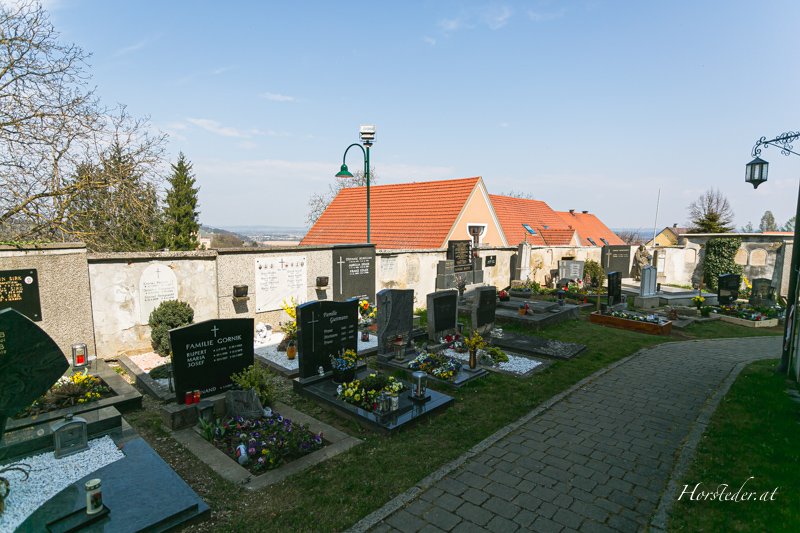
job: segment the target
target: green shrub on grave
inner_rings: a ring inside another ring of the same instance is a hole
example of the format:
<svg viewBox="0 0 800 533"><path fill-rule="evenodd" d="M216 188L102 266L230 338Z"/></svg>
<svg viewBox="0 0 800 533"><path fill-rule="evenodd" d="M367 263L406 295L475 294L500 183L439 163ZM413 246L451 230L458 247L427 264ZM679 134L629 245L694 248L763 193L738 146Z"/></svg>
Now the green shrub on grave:
<svg viewBox="0 0 800 533"><path fill-rule="evenodd" d="M231 380L245 390L254 389L263 407L270 405L274 400L277 388L275 382L277 378L272 372L262 367L259 363L255 362L254 364L247 367L240 373L235 373L231 375Z"/></svg>
<svg viewBox="0 0 800 533"><path fill-rule="evenodd" d="M584 273L589 275L591 279L592 283L597 285L597 287L603 287L605 280L605 274L604 270L601 265L597 261L591 260L587 260L584 264Z"/></svg>
<svg viewBox="0 0 800 533"><path fill-rule="evenodd" d="M151 312L148 323L151 329L151 340L153 348L157 353L163 357L167 357L170 355L169 348L169 330L194 323L193 322L194 312L189 304L176 300L162 302L156 309Z"/></svg>

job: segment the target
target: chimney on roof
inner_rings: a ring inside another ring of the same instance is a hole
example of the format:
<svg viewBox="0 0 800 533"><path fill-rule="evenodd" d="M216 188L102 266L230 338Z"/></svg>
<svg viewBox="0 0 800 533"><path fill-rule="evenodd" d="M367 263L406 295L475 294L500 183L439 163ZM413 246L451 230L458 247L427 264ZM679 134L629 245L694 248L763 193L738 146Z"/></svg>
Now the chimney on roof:
<svg viewBox="0 0 800 533"><path fill-rule="evenodd" d="M677 223L674 223L673 228L677 228Z"/></svg>
<svg viewBox="0 0 800 533"><path fill-rule="evenodd" d="M581 212L584 214L588 214L588 210L585 210Z"/></svg>
<svg viewBox="0 0 800 533"><path fill-rule="evenodd" d="M574 216L574 211L575 211L574 209L570 209L569 212L570 214Z"/></svg>

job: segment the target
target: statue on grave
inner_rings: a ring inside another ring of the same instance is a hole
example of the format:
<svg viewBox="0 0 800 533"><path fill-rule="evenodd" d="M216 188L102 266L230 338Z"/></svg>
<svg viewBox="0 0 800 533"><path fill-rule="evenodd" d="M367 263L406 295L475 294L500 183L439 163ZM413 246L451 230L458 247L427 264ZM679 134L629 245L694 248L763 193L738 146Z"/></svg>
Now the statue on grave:
<svg viewBox="0 0 800 533"><path fill-rule="evenodd" d="M647 250L644 244L641 244L635 253L633 262L632 277L638 281L641 277L642 267L649 266L652 257Z"/></svg>

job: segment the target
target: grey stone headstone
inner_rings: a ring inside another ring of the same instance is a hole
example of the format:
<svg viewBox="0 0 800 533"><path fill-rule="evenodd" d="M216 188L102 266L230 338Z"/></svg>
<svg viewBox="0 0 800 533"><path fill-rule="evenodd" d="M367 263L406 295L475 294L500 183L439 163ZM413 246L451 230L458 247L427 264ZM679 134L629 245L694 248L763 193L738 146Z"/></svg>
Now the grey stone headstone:
<svg viewBox="0 0 800 533"><path fill-rule="evenodd" d="M584 275L584 261L563 260L558 261L559 278L563 279L582 280Z"/></svg>
<svg viewBox="0 0 800 533"><path fill-rule="evenodd" d="M650 266L642 267L641 274L641 279L639 296L651 296L656 294L657 272L656 267Z"/></svg>
<svg viewBox="0 0 800 533"><path fill-rule="evenodd" d="M12 416L46 393L69 368L67 359L52 338L33 322L14 309L5 309L0 312L0 416L3 427L7 417ZM3 431L0 427L0 438Z"/></svg>
<svg viewBox="0 0 800 533"><path fill-rule="evenodd" d="M343 301L351 298L364 299L370 302L375 302L376 289L375 284L376 273L375 266L375 247L346 247L346 248L333 248L332 259L333 263L332 300Z"/></svg>
<svg viewBox="0 0 800 533"><path fill-rule="evenodd" d="M472 328L482 335L493 327L495 320L496 304L497 300L496 291L496 287L492 286L488 287L479 287L475 289L474 298L474 303L472 311Z"/></svg>
<svg viewBox="0 0 800 533"><path fill-rule="evenodd" d="M529 279L531 272L531 243L524 241L518 244L516 264L517 265L514 274L514 279L517 280L525 281Z"/></svg>
<svg viewBox="0 0 800 533"><path fill-rule="evenodd" d="M322 367L324 372L332 371L331 355L338 355L343 350L357 350L358 336L358 323L359 315L357 298L344 301L316 301L297 306L297 327L299 376L303 380L318 376L318 368Z"/></svg>
<svg viewBox="0 0 800 533"><path fill-rule="evenodd" d="M378 354L383 355L393 351L393 346L389 343L400 334L407 338L413 328L413 316L414 294L413 289L385 289L377 293L377 322Z"/></svg>
<svg viewBox="0 0 800 533"><path fill-rule="evenodd" d="M631 247L628 245L607 245L602 247L602 266L605 272L610 272L615 271L621 273L622 277L629 277L630 273L631 259Z"/></svg>
<svg viewBox="0 0 800 533"><path fill-rule="evenodd" d="M610 272L608 275L608 285L607 289L608 295L608 304L613 305L621 302L621 282L622 276L620 272Z"/></svg>
<svg viewBox="0 0 800 533"><path fill-rule="evenodd" d="M445 291L438 291L427 295L428 325L428 335L430 340L437 342L441 336L455 332L457 322L458 292L454 290L449 290Z"/></svg>
<svg viewBox="0 0 800 533"><path fill-rule="evenodd" d="M226 392L225 403L227 416L249 418L249 419L260 418L264 416L264 410L259 398L254 389L248 390L230 390Z"/></svg>
<svg viewBox="0 0 800 533"><path fill-rule="evenodd" d="M442 260L437 263L437 275L444 276L452 276L454 273L454 261L450 260Z"/></svg>

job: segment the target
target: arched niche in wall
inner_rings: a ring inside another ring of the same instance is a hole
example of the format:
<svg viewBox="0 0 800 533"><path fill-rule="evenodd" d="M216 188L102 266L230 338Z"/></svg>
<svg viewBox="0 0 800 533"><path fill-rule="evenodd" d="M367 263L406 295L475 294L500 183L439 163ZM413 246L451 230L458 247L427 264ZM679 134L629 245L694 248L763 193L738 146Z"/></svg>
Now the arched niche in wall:
<svg viewBox="0 0 800 533"><path fill-rule="evenodd" d="M684 257L684 261L687 263L696 263L697 261L697 252L694 248L690 248L685 250Z"/></svg>
<svg viewBox="0 0 800 533"><path fill-rule="evenodd" d="M739 265L747 265L748 254L746 250L740 248L737 252L734 259L734 262Z"/></svg>
<svg viewBox="0 0 800 533"><path fill-rule="evenodd" d="M767 254L766 250L762 249L754 249L750 254L750 266L766 266L766 260Z"/></svg>

